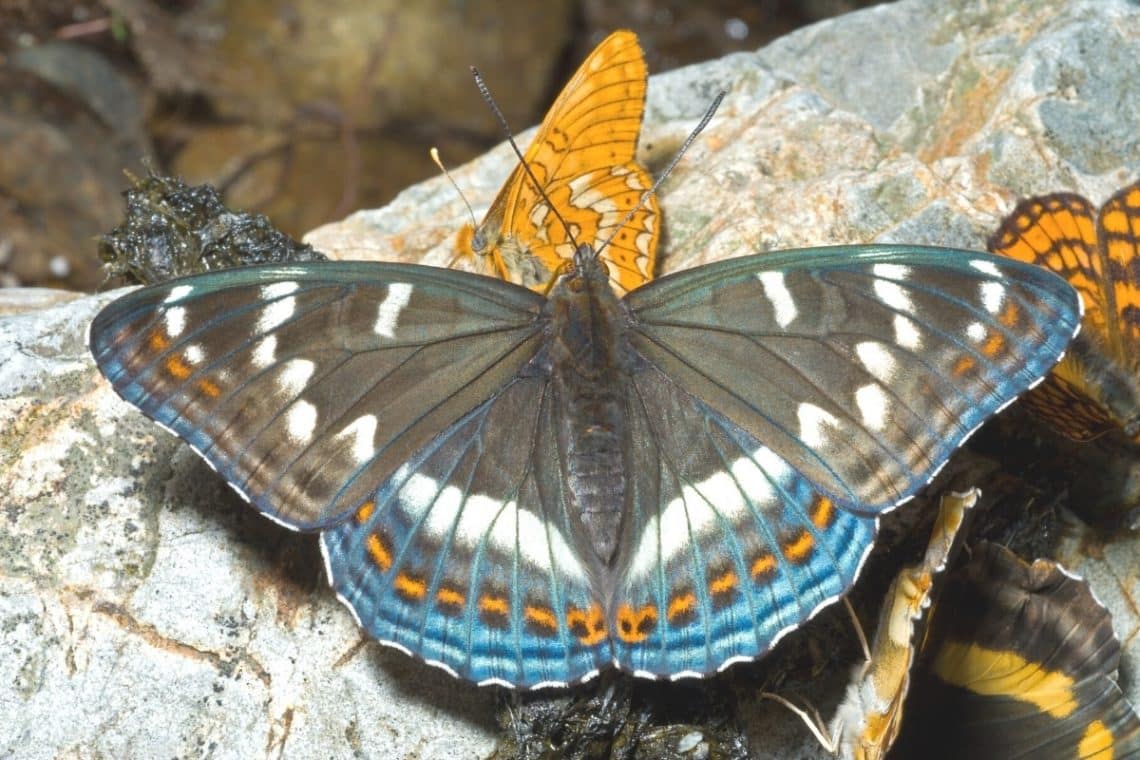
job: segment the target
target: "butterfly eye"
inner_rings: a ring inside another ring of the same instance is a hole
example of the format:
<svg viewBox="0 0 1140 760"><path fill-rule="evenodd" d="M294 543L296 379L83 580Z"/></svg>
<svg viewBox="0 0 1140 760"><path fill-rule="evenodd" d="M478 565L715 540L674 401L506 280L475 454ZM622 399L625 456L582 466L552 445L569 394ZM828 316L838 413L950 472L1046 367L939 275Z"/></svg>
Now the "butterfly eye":
<svg viewBox="0 0 1140 760"><path fill-rule="evenodd" d="M480 230L476 229L471 238L470 244L473 251L478 255L485 255L487 252L487 241L484 233Z"/></svg>

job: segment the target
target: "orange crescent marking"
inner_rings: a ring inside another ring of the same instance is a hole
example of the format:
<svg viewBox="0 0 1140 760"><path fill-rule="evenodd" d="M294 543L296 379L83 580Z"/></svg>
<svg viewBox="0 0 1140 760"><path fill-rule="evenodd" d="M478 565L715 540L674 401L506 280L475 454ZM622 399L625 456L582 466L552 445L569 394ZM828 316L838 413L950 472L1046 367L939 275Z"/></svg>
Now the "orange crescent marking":
<svg viewBox="0 0 1140 760"><path fill-rule="evenodd" d="M363 503L357 510L355 514L355 519L358 524L362 524L368 521L371 517L375 508L375 503L370 500Z"/></svg>
<svg viewBox="0 0 1140 760"><path fill-rule="evenodd" d="M426 594L427 590L426 584L421 580L400 572L393 582L394 587L398 592L411 599L416 600L422 600Z"/></svg>
<svg viewBox="0 0 1140 760"><path fill-rule="evenodd" d="M391 569L392 563L391 555L387 548L376 534L370 534L366 539L366 550L373 561L383 572L387 572Z"/></svg>
<svg viewBox="0 0 1140 760"><path fill-rule="evenodd" d="M751 564L750 573L754 580L762 580L767 578L777 567L778 563L774 555L767 553L763 553L754 559Z"/></svg>
<svg viewBox="0 0 1140 760"><path fill-rule="evenodd" d="M437 592L436 597L437 602L443 606L456 607L460 607L464 604L465 598L463 594L453 589L445 587L441 587Z"/></svg>
<svg viewBox="0 0 1140 760"><path fill-rule="evenodd" d="M782 545L783 552L786 558L790 561L797 564L802 562L810 556L814 547L814 539L809 531L802 529L794 538Z"/></svg>
<svg viewBox="0 0 1140 760"><path fill-rule="evenodd" d="M601 609L598 605L591 605L586 611L573 607L568 608L566 615L567 626L584 646L594 646L604 641L607 637L607 633L604 618Z"/></svg>
<svg viewBox="0 0 1140 760"><path fill-rule="evenodd" d="M551 608L527 605L524 608L524 619L528 622L532 623L541 628L551 631L557 631L557 621Z"/></svg>
<svg viewBox="0 0 1140 760"><path fill-rule="evenodd" d="M179 356L172 355L167 358L164 364L166 371L173 377L180 380L186 379L192 373L192 367L188 364Z"/></svg>
<svg viewBox="0 0 1140 760"><path fill-rule="evenodd" d="M691 592L686 592L676 596L669 601L666 614L668 621L673 622L678 618L686 615L694 610L697 604L697 597Z"/></svg>
<svg viewBox="0 0 1140 760"><path fill-rule="evenodd" d="M738 578L735 572L729 570L709 582L709 592L714 596L718 596L735 590L738 583Z"/></svg>
<svg viewBox="0 0 1140 760"><path fill-rule="evenodd" d="M479 599L479 609L483 612L496 615L501 615L506 616L509 612L509 601L504 597L496 596L489 594L484 594Z"/></svg>
<svg viewBox="0 0 1140 760"><path fill-rule="evenodd" d="M656 605L647 604L636 610L628 603L623 603L617 609L617 633L620 638L628 643L640 643L646 639L655 626L658 617Z"/></svg>
<svg viewBox="0 0 1140 760"><path fill-rule="evenodd" d="M825 496L818 496L813 506L813 510L810 516L813 524L818 528L822 530L830 526L834 518L835 513L833 501Z"/></svg>
<svg viewBox="0 0 1140 760"><path fill-rule="evenodd" d="M204 394L212 398L218 398L221 394L221 388L214 382L206 378L202 378L197 384L200 391Z"/></svg>
<svg viewBox="0 0 1140 760"><path fill-rule="evenodd" d="M148 341L148 345L151 350L157 353L162 351L169 346L169 340L161 332L155 331L150 334Z"/></svg>

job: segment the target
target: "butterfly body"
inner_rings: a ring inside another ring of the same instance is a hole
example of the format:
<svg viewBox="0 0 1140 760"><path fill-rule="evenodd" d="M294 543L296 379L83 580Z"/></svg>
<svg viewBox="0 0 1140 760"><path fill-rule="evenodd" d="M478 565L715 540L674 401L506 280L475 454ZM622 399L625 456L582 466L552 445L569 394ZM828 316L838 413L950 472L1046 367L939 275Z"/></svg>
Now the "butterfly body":
<svg viewBox="0 0 1140 760"><path fill-rule="evenodd" d="M628 310L610 289L608 269L595 256L589 245L576 250L573 269L557 281L547 302L547 341L545 363L550 374L550 389L557 409L559 454L566 467L568 494L598 560L608 568L617 547L623 513L628 512L626 474L632 466L624 454L631 449L622 394L637 361L637 355L629 349L626 332L629 321Z"/></svg>
<svg viewBox="0 0 1140 760"><path fill-rule="evenodd" d="M748 256L662 277L618 299L602 265L584 245L545 296L493 278L420 266L352 262L247 268L192 277L130 293L107 307L92 323L90 345L99 367L122 397L190 443L253 507L292 529L319 531L331 584L367 631L379 640L472 681L529 687L571 684L612 665L648 678L699 676L757 656L850 588L876 536L878 515L912 497L980 423L1038 380L1054 365L1079 325L1079 303L1071 287L1042 269L981 253L893 246L853 246Z"/></svg>

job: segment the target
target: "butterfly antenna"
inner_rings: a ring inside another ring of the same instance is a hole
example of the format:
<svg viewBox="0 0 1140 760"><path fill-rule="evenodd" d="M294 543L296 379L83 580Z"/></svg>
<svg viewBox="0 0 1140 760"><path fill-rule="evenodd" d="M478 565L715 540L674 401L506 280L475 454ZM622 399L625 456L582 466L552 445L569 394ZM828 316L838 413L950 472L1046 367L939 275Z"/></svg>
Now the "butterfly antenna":
<svg viewBox="0 0 1140 760"><path fill-rule="evenodd" d="M631 209L614 229L614 231L598 248L594 255L599 254L605 249L632 218L646 203L670 175L696 138L709 123L721 104L726 95L726 91L721 91L716 96L696 126L688 136L650 188L643 193L638 203Z"/></svg>
<svg viewBox="0 0 1140 760"><path fill-rule="evenodd" d="M464 203L468 211L471 218L472 227L478 227L477 222L471 205L458 184L441 161L438 149L433 147L428 151L431 159L444 175L451 183Z"/></svg>
<svg viewBox="0 0 1140 760"><path fill-rule="evenodd" d="M528 177L533 184L536 190L561 224L576 249L578 244L569 225L558 210L557 205L553 203L534 174L529 164L524 157L515 140L506 118L497 105L478 69L472 65L471 69L477 87L483 98L498 120L505 134L512 149L515 153Z"/></svg>

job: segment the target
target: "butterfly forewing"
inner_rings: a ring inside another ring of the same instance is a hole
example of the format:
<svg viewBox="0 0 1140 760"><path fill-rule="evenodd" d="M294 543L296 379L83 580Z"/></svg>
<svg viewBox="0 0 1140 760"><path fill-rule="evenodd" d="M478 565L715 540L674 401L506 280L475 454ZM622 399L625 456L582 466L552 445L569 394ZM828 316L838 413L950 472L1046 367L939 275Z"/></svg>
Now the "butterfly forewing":
<svg viewBox="0 0 1140 760"><path fill-rule="evenodd" d="M486 279L475 281L453 272L410 266L356 263L244 269L195 277L134 292L101 311L92 325L91 345L96 361L121 396L188 441L230 483L262 511L293 528L312 529L335 523L357 507L368 493L457 418L500 390L538 350L540 297Z"/></svg>
<svg viewBox="0 0 1140 760"><path fill-rule="evenodd" d="M1071 193L1058 193L1022 200L989 240L990 249L1019 260L1040 265L1061 275L1078 290L1085 306L1084 331L1074 344L1073 350L1040 387L1026 397L1027 406L1062 435L1083 443L1116 429L1135 439L1140 428L1140 362L1136 359L1140 348L1140 183L1133 183L1114 194L1098 212L1088 200Z"/></svg>
<svg viewBox="0 0 1140 760"><path fill-rule="evenodd" d="M1075 331L1073 294L1050 275L993 256L924 248L864 246L784 252L724 262L700 269L700 275L663 278L627 297L636 317L633 346L689 392L740 426L828 496L848 508L874 512L898 503L924 484L974 428L1036 381L1055 363Z"/></svg>

